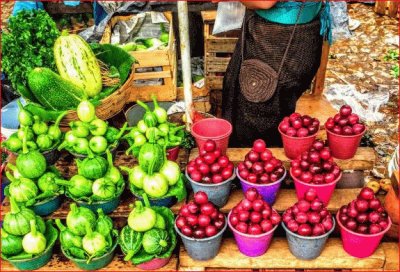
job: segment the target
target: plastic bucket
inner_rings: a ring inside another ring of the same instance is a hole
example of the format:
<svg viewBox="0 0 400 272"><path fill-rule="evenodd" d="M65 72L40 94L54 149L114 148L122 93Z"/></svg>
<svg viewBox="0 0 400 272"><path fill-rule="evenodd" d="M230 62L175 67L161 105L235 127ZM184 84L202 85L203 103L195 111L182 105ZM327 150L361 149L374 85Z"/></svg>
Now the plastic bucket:
<svg viewBox="0 0 400 272"><path fill-rule="evenodd" d="M223 207L227 202L229 198L231 187L232 182L236 177L235 172L232 176L232 177L225 181L221 183L217 184L205 184L194 181L190 178L187 172L185 172L186 177L190 182L192 188L194 192L195 193L199 191L202 191L206 193L208 197L209 201L210 201L218 207Z"/></svg>
<svg viewBox="0 0 400 272"><path fill-rule="evenodd" d="M292 232L285 226L284 222L281 223L283 227L286 232L286 236L288 241L290 251L296 258L306 260L311 260L317 258L321 253L328 239L328 237L333 231L335 227L335 221L332 217L333 222L333 226L331 230L324 234L320 236L308 236L310 237L301 236L297 234Z"/></svg>
<svg viewBox="0 0 400 272"><path fill-rule="evenodd" d="M113 260L115 251L116 248L118 243L114 241L114 245L109 252L102 256L97 258L93 258L88 264L87 260L79 259L67 256L62 247L61 248L64 255L69 259L78 267L81 269L86 270L97 270L102 268L108 265Z"/></svg>
<svg viewBox="0 0 400 272"><path fill-rule="evenodd" d="M166 150L166 156L168 160L172 161L176 161L178 158L179 153L180 149L180 148L181 147L177 146Z"/></svg>
<svg viewBox="0 0 400 272"><path fill-rule="evenodd" d="M375 234L360 234L347 229L347 228L342 225L339 219L340 213L338 212L336 216L336 220L339 226L344 250L351 256L359 258L363 258L371 256L375 251L379 245L386 232L391 228L392 222L388 216L389 223L387 228L379 233Z"/></svg>
<svg viewBox="0 0 400 272"><path fill-rule="evenodd" d="M190 257L195 260L200 260L200 261L213 259L217 255L219 251L222 239L223 234L227 227L227 220L225 216L225 224L224 228L220 230L218 234L212 237L200 239L193 238L183 235L177 227L175 222L174 226L176 231L180 236L187 252Z"/></svg>
<svg viewBox="0 0 400 272"><path fill-rule="evenodd" d="M163 267L169 263L171 256L168 258L156 258L150 261L137 265L138 268L145 270L156 270Z"/></svg>
<svg viewBox="0 0 400 272"><path fill-rule="evenodd" d="M36 214L40 216L46 216L51 214L58 209L61 205L61 197L62 196L58 195L52 198L36 203L32 208L35 213Z"/></svg>
<svg viewBox="0 0 400 272"><path fill-rule="evenodd" d="M342 172L336 180L328 184L314 184L306 183L296 178L292 175L292 170L290 170L290 174L292 178L294 181L297 197L299 200L303 198L305 193L310 189L312 189L316 190L317 195L319 199L323 202L325 206L327 206L330 200L336 186L337 182L341 179L342 175Z"/></svg>
<svg viewBox="0 0 400 272"><path fill-rule="evenodd" d="M365 128L365 130L361 133L357 135L346 136L342 135L335 134L328 130L326 130L327 132L327 136L329 148L331 149L332 156L338 159L343 159L341 160L349 159L353 158L355 154L363 136L367 128Z"/></svg>
<svg viewBox="0 0 400 272"><path fill-rule="evenodd" d="M29 271L35 270L40 268L46 265L50 260L52 256L53 250L54 245L53 247L50 247L40 255L34 258L30 259L12 260L8 260L13 266L20 270Z"/></svg>
<svg viewBox="0 0 400 272"><path fill-rule="evenodd" d="M318 131L314 134L306 137L292 137L285 134L278 128L279 131L281 135L282 140L285 153L286 156L290 159L296 159L304 152L310 149L316 138Z"/></svg>
<svg viewBox="0 0 400 272"><path fill-rule="evenodd" d="M240 181L242 189L244 193L249 189L251 188L255 188L265 201L272 206L275 203L276 197L280 188L282 182L286 177L287 173L286 169L282 178L275 182L268 184L257 184L251 183L241 178L238 173L238 169L236 169L236 174Z"/></svg>
<svg viewBox="0 0 400 272"><path fill-rule="evenodd" d="M109 214L113 212L118 206L120 202L120 195L119 197L106 201L94 202L90 204L86 202L81 201L77 201L77 202L79 205L87 208L96 213L99 208L102 209L105 214Z"/></svg>
<svg viewBox="0 0 400 272"><path fill-rule="evenodd" d="M245 255L249 257L255 257L263 255L268 249L272 240L274 231L278 226L277 224L273 229L268 232L258 235L251 235L242 233L238 231L231 225L229 220L231 213L231 211L228 216L228 224L234 235L235 240L240 252Z"/></svg>
<svg viewBox="0 0 400 272"><path fill-rule="evenodd" d="M214 140L218 149L219 147L224 155L228 147L229 139L232 132L232 125L227 121L223 119L215 118L210 118L208 119L204 119L197 122L193 124L191 132L196 141L198 147L201 152L204 143L208 140Z"/></svg>

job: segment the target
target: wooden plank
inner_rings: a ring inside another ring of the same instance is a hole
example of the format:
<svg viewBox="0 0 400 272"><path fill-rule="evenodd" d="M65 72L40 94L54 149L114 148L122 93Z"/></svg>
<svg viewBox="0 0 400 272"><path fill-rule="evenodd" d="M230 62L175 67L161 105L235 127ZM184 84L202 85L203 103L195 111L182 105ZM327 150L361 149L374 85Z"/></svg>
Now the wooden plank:
<svg viewBox="0 0 400 272"><path fill-rule="evenodd" d="M230 61L230 58L216 57L207 57L205 61L207 64L207 68L206 73L213 72L223 72L225 73L227 68Z"/></svg>
<svg viewBox="0 0 400 272"><path fill-rule="evenodd" d="M211 10L213 11L202 11L201 14L202 18L204 23L207 23L214 22L216 17L217 11L215 10Z"/></svg>
<svg viewBox="0 0 400 272"><path fill-rule="evenodd" d="M386 1L376 1L375 4L375 12L382 15L385 15L386 11L386 5L387 5Z"/></svg>
<svg viewBox="0 0 400 272"><path fill-rule="evenodd" d="M141 68L152 67L163 66L170 65L170 59L168 49L162 49L164 50L144 51L134 51L129 53L135 58L138 63L136 64L137 68Z"/></svg>
<svg viewBox="0 0 400 272"><path fill-rule="evenodd" d="M167 78L171 78L172 76L172 71L170 70L162 70L164 71L150 72L136 72L134 78L136 80L143 80L154 79ZM137 68L136 66L135 68Z"/></svg>
<svg viewBox="0 0 400 272"><path fill-rule="evenodd" d="M396 18L398 16L399 12L398 7L399 7L399 3L398 0L396 1L392 1L388 2L388 15L391 17Z"/></svg>
<svg viewBox="0 0 400 272"><path fill-rule="evenodd" d="M347 204L357 197L358 193L360 192L360 188L350 188L346 189L335 189L327 208L330 212L335 213L340 209L340 207ZM294 189L281 189L278 193L276 201L272 207L281 213L294 204L298 201L296 193ZM227 213L244 198L243 193L241 189L237 189L232 191L230 196L226 205L221 208L222 213Z"/></svg>
<svg viewBox="0 0 400 272"><path fill-rule="evenodd" d="M334 159L342 170L365 170L372 169L374 165L375 159L375 151L371 148L367 148L359 147L354 157L350 160L340 160ZM244 160L245 156L250 150L250 148L228 148L227 154L231 161L236 164ZM276 158L283 161L285 165L286 169L289 169L290 160L285 156L283 148L270 148L271 151ZM198 156L198 149L192 149L190 155L189 160L191 160Z"/></svg>
<svg viewBox="0 0 400 272"><path fill-rule="evenodd" d="M179 259L181 267L198 267L217 268L217 267L253 269L335 269L353 269L355 270L368 268L369 269L382 269L385 263L385 257L383 249L381 245L372 256L362 259L352 257L344 251L341 240L337 238L330 238L320 256L312 261L306 261L298 259L291 254L288 248L287 242L285 238L274 238L268 251L263 255L259 257L249 258L239 252L233 238L225 238L222 242L220 252L214 259L206 261L196 261L189 257L184 247L180 247L180 257Z"/></svg>
<svg viewBox="0 0 400 272"><path fill-rule="evenodd" d="M297 102L296 107L296 111L302 114L306 114L318 118L322 126L324 125L326 121L329 117L333 117L337 112L332 106L329 101L328 101L323 97L319 96L315 96L307 94L303 94Z"/></svg>
<svg viewBox="0 0 400 272"><path fill-rule="evenodd" d="M61 253L57 254L54 254L52 258L48 264L34 271L53 271L57 272L66 271L71 272L84 271L77 267L70 261ZM136 267L130 262L125 262L122 255L114 256L114 260L110 264L103 268L96 271L146 271ZM156 271L177 271L178 259L176 255L173 255L170 261L167 265L161 268ZM1 271L20 271L15 268L9 263L2 260L1 263Z"/></svg>
<svg viewBox="0 0 400 272"><path fill-rule="evenodd" d="M223 76L206 76L206 83L207 87L211 90L221 90L223 86Z"/></svg>
<svg viewBox="0 0 400 272"><path fill-rule="evenodd" d="M386 257L384 268L385 271L400 271L399 260L399 245L396 243L383 243L382 246L383 249Z"/></svg>
<svg viewBox="0 0 400 272"><path fill-rule="evenodd" d="M224 38L220 37L222 38L207 38L206 37L205 42L207 45L207 53L214 53L212 52L219 53L233 53L235 47L238 40L239 39L234 37L232 38Z"/></svg>
<svg viewBox="0 0 400 272"><path fill-rule="evenodd" d="M323 92L324 88L326 73L329 58L329 54L330 46L329 44L326 40L323 44L321 57L320 66L315 76L312 90L312 94L316 96L321 96Z"/></svg>

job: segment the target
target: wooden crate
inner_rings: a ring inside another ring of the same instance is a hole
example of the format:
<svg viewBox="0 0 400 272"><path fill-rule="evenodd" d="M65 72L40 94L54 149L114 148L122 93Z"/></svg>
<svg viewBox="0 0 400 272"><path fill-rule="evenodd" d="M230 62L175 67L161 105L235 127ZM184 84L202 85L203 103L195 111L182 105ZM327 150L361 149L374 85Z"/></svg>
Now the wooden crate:
<svg viewBox="0 0 400 272"><path fill-rule="evenodd" d="M399 1L376 1L375 4L375 12L382 15L387 15L394 18L398 18L399 16Z"/></svg>
<svg viewBox="0 0 400 272"><path fill-rule="evenodd" d="M156 94L159 101L174 101L177 97L177 93L176 89L177 85L177 61L175 36L173 28L172 12L164 12L169 22L169 40L168 45L165 49L161 49L150 51L136 51L130 52L137 62L131 67L136 71L132 75L135 81L130 88L130 96L127 102L135 102L136 100L151 101L151 95ZM118 21L125 21L130 19L134 15L127 15L123 16L116 16L111 19L104 32L101 43L109 43L113 27ZM136 80L145 81L156 80L158 79L162 79L162 85L151 85L139 86ZM144 72L143 69L157 69L161 71L154 71Z"/></svg>

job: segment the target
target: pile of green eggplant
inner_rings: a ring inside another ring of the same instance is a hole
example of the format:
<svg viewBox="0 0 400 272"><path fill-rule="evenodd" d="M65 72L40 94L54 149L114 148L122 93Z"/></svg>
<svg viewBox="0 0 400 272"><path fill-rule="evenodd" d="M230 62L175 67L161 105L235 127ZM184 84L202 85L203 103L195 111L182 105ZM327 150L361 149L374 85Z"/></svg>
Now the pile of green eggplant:
<svg viewBox="0 0 400 272"><path fill-rule="evenodd" d="M130 261L136 265L150 261L155 258L169 258L176 245L176 235L174 229L174 216L170 209L163 207L150 207L150 203L145 193L143 196L144 204L140 201L135 201L135 207L128 216L128 225L121 230L119 237L118 242L125 256L124 261Z"/></svg>
<svg viewBox="0 0 400 272"><path fill-rule="evenodd" d="M3 260L28 260L44 254L46 251L51 250L58 236L58 232L53 226L53 224L50 220L45 223L43 219L35 214L32 210L24 207L19 207L14 198L10 197L11 206L10 212L5 215L3 225L1 232L1 256Z"/></svg>
<svg viewBox="0 0 400 272"><path fill-rule="evenodd" d="M148 130L149 141L141 146L138 157L139 165L132 167L134 168L121 167L121 169L129 174L130 189L135 196L139 196L145 193L152 199L163 198L170 196L176 196L180 202L182 200L186 197L186 191L179 165L175 162L166 159L166 147L158 144L155 139L156 131L155 127Z"/></svg>
<svg viewBox="0 0 400 272"><path fill-rule="evenodd" d="M118 232L114 227L111 218L103 213L102 209L97 209L97 215L89 209L84 207L78 207L74 202L70 206L70 211L67 216L65 225L58 219L56 219L56 224L60 231L60 242L63 253L69 258L84 260L89 264L93 258L101 257L114 249L117 243Z"/></svg>
<svg viewBox="0 0 400 272"><path fill-rule="evenodd" d="M5 195L13 198L19 205L32 206L36 204L45 202L47 200L63 193L63 189L55 183L62 178L59 172L53 167L48 167L44 156L37 150L28 150L27 147L26 135L23 139L23 152L16 158L16 165L9 163L7 165L8 171L6 171L6 175L11 183L5 188ZM14 173L10 174L10 169Z"/></svg>
<svg viewBox="0 0 400 272"><path fill-rule="evenodd" d="M152 97L154 105L153 111L144 103L138 100L136 101L138 105L144 108L146 111L142 119L138 122L136 126L129 128L130 132L123 137L128 141L130 148L126 151L126 155L131 153L137 158L140 148L151 139L149 139L150 131L155 131L155 140L159 145L168 147L167 149L181 145L185 137L185 126L178 126L167 121L168 116L166 110L160 107L154 94Z"/></svg>
<svg viewBox="0 0 400 272"><path fill-rule="evenodd" d="M72 177L69 181L57 180L57 184L65 187L66 195L70 198L76 201L83 201L91 204L96 202L112 200L120 196L125 188L125 182L118 168L113 165L113 160L112 155L109 149L106 150L107 160L101 156L92 154L88 157L82 160L77 159L76 161L78 168L78 174Z"/></svg>
<svg viewBox="0 0 400 272"><path fill-rule="evenodd" d="M63 135L59 127L59 124L65 113L60 114L54 124L50 125L42 120L38 115L35 115L23 107L20 101L18 99L17 101L19 108L18 119L21 127L5 141L2 144L6 149L17 154L23 152L23 146L22 141L25 136L27 140L27 148L30 150L38 150L42 152L54 149L59 145L62 139Z"/></svg>
<svg viewBox="0 0 400 272"><path fill-rule="evenodd" d="M73 121L69 123L71 130L66 133L63 141L58 148L58 150L67 149L70 153L87 156L91 153L102 154L109 148L116 148L127 127L127 122L120 130L114 127L108 125L108 123L98 118L95 113L95 107L90 101L82 101L77 108L77 112L79 121Z"/></svg>
<svg viewBox="0 0 400 272"><path fill-rule="evenodd" d="M121 48L128 52L137 51L149 51L167 48L169 40L169 35L168 31L165 27L164 24L160 24L161 32L159 38L139 38L127 43L118 45Z"/></svg>

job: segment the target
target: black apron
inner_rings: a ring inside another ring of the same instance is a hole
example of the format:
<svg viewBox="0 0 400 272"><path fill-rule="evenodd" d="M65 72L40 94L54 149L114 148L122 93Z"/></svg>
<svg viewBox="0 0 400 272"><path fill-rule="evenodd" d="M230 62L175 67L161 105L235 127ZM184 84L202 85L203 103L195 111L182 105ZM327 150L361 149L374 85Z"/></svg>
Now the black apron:
<svg viewBox="0 0 400 272"><path fill-rule="evenodd" d="M251 59L257 59L266 63L276 71L278 71L295 25L284 25L269 22L252 11L248 11L244 20L245 35L244 48L242 53L242 37L238 41L226 72L223 87L222 117L233 124L233 130L230 140L230 147L248 147L252 145L253 141L260 138L266 140L267 146L282 146L281 139L277 128L281 120L295 111L296 103L304 91L308 89L320 65L323 39L320 35L320 21L318 17L310 23L297 25L280 74L276 90L270 99L265 102L254 103L246 99L241 90L239 82L239 74L242 62L242 54L244 60Z"/></svg>

